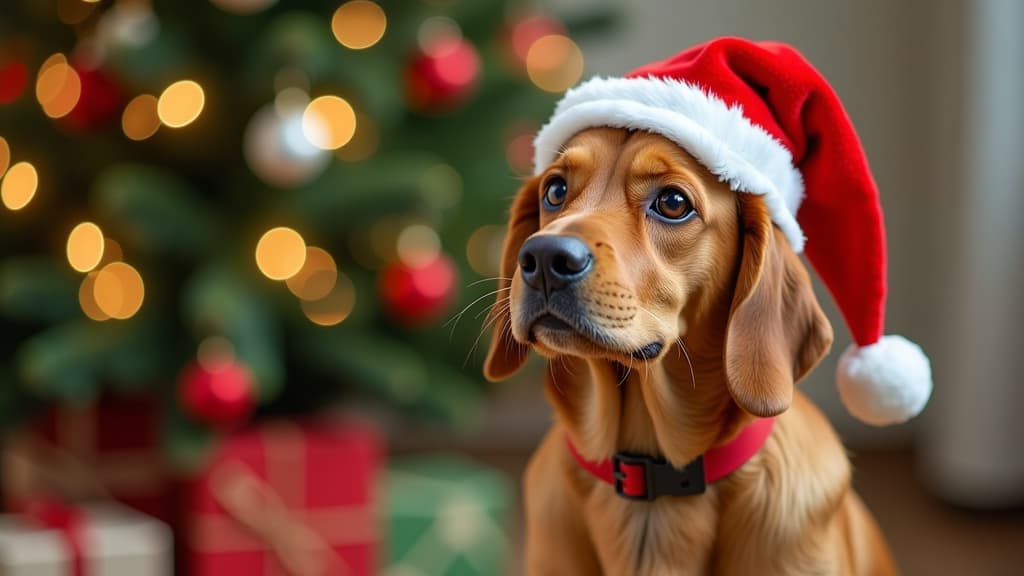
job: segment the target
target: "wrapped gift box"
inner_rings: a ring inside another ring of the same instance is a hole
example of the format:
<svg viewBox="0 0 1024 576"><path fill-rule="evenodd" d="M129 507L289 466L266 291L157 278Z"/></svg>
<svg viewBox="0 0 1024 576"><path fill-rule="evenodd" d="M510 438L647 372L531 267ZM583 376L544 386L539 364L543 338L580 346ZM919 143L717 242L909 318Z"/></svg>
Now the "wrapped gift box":
<svg viewBox="0 0 1024 576"><path fill-rule="evenodd" d="M27 502L41 496L74 501L98 499L113 499L164 521L172 521L174 502L161 453L158 405L150 397L124 397L108 395L93 403L81 406L57 405L48 410L32 425L5 440L3 468L3 493L7 509L17 511Z"/></svg>
<svg viewBox="0 0 1024 576"><path fill-rule="evenodd" d="M187 484L184 495L186 511L184 565L189 576L255 575L328 576L364 576L376 573L379 535L376 500L378 473L384 457L383 442L375 428L354 422L300 425L291 421L265 424L227 436L205 469Z"/></svg>
<svg viewBox="0 0 1024 576"><path fill-rule="evenodd" d="M167 526L157 520L125 507L111 503L99 503L73 508L76 521L73 528L58 529L27 515L9 514L0 516L0 574L7 576L171 576L173 569L171 532Z"/></svg>
<svg viewBox="0 0 1024 576"><path fill-rule="evenodd" d="M385 505L389 535L389 563L385 574L396 576L444 576L479 575L493 576L507 572L507 519L512 493L511 484L502 473L461 458L445 456L418 456L404 458L392 464L387 475Z"/></svg>

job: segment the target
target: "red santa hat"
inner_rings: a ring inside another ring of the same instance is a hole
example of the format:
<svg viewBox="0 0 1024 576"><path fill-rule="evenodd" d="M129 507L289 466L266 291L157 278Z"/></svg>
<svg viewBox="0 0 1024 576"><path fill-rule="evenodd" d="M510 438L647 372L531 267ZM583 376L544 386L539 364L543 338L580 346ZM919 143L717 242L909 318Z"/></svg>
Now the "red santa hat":
<svg viewBox="0 0 1024 576"><path fill-rule="evenodd" d="M795 251L805 254L833 295L855 340L840 358L837 380L840 396L850 413L868 424L883 425L902 422L921 412L933 388L929 361L919 346L899 336L883 336L886 278L885 234L878 192L859 139L839 99L825 79L793 48L785 44L722 38L692 47L668 59L638 68L623 78L594 78L567 92L535 139L534 171L540 174L572 136L585 128L605 126L643 130L662 135L681 146L736 192L762 195L773 219Z"/></svg>

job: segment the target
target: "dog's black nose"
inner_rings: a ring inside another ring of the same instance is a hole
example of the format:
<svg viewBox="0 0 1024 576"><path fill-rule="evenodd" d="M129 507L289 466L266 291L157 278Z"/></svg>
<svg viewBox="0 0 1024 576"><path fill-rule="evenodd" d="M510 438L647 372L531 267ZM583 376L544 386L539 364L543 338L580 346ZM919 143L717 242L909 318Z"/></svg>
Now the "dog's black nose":
<svg viewBox="0 0 1024 576"><path fill-rule="evenodd" d="M593 256L584 242L577 237L558 235L540 235L526 241L519 252L519 262L523 279L529 287L542 291L550 292L562 289L577 282L586 276L592 268Z"/></svg>

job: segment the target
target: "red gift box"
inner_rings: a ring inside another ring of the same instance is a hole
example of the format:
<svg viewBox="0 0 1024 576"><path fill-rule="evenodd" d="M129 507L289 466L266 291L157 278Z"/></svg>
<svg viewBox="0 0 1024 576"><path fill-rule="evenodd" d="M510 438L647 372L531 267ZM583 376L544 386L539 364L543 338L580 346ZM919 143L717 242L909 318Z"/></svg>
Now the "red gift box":
<svg viewBox="0 0 1024 576"><path fill-rule="evenodd" d="M111 498L151 516L168 522L174 509L170 486L161 454L159 413L156 402L148 397L105 396L95 402L84 406L61 405L52 407L36 423L7 440L4 458L4 500L8 509L19 510L28 502L40 497L56 498L74 501L102 498Z"/></svg>
<svg viewBox="0 0 1024 576"><path fill-rule="evenodd" d="M375 428L352 422L319 425L278 422L235 433L225 438L204 471L188 482L184 498L187 512L184 565L191 576L219 576L225 574L319 576L349 575L364 576L376 573L379 530L376 509L377 476L384 459L383 444Z"/></svg>

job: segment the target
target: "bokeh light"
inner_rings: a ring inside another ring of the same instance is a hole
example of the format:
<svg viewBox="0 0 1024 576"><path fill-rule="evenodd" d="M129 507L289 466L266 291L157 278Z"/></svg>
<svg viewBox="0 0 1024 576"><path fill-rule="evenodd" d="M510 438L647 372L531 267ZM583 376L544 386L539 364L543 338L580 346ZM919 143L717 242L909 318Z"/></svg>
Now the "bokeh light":
<svg viewBox="0 0 1024 576"><path fill-rule="evenodd" d="M27 162L22 161L15 164L8 169L0 186L0 199L7 208L14 211L22 209L32 200L36 193L38 185L38 175L34 166Z"/></svg>
<svg viewBox="0 0 1024 576"><path fill-rule="evenodd" d="M462 32L457 22L450 18L442 16L436 16L425 19L420 25L417 34L417 41L421 51L426 54L438 57L438 50L444 50L446 46L456 45L462 38Z"/></svg>
<svg viewBox="0 0 1024 576"><path fill-rule="evenodd" d="M0 137L0 178L2 178L8 169L10 160L10 149L6 140L2 137Z"/></svg>
<svg viewBox="0 0 1024 576"><path fill-rule="evenodd" d="M101 266L112 262L123 260L124 256L121 246L117 241L109 237L104 237L104 243L103 254L100 263Z"/></svg>
<svg viewBox="0 0 1024 576"><path fill-rule="evenodd" d="M102 311L96 301L95 292L95 281L99 272L93 271L87 274L83 279L80 285L78 296L80 306L84 314L89 318L95 321L103 321L107 320L111 317Z"/></svg>
<svg viewBox="0 0 1024 576"><path fill-rule="evenodd" d="M356 127L354 135L348 143L336 151L335 156L340 160L347 162L360 162L369 158L375 153L379 145L380 137L379 130L370 117L356 112Z"/></svg>
<svg viewBox="0 0 1024 576"><path fill-rule="evenodd" d="M51 56L41 65L37 78L36 87L36 97L45 114L52 118L60 118L71 112L77 104L81 96L81 80L78 74L67 61L66 57L59 53Z"/></svg>
<svg viewBox="0 0 1024 576"><path fill-rule="evenodd" d="M409 219L386 216L380 218L371 225L368 235L370 249L380 264L393 261L397 255L397 239L399 235L409 224Z"/></svg>
<svg viewBox="0 0 1024 576"><path fill-rule="evenodd" d="M286 280L299 272L305 263L306 253L306 244L301 235L293 229L285 227L277 227L267 231L260 239L257 244L255 254L257 266L264 275L273 280Z"/></svg>
<svg viewBox="0 0 1024 576"><path fill-rule="evenodd" d="M124 262L113 262L101 268L95 278L93 291L96 304L101 312L115 319L127 319L135 315L141 307L144 299L144 284L141 276L135 268Z"/></svg>
<svg viewBox="0 0 1024 576"><path fill-rule="evenodd" d="M99 226L91 222L82 222L73 228L68 237L66 249L68 262L73 269L79 272L89 272L98 266L104 255L104 236Z"/></svg>
<svg viewBox="0 0 1024 576"><path fill-rule="evenodd" d="M584 66L584 60L582 52L573 40L563 35L555 34L542 37L535 41L531 46L527 54L526 63L528 76L533 83L542 90L555 93L560 93L575 85L582 75Z"/></svg>
<svg viewBox="0 0 1024 576"><path fill-rule="evenodd" d="M473 271L482 276L489 277L497 276L500 272L500 261L505 233L505 227L496 225L486 225L479 228L472 233L467 242L466 253L468 263Z"/></svg>
<svg viewBox="0 0 1024 576"><path fill-rule="evenodd" d="M332 256L322 248L310 246L306 250L305 262L299 272L287 279L286 283L290 292L302 300L318 300L327 296L335 286L338 274L337 266Z"/></svg>
<svg viewBox="0 0 1024 576"><path fill-rule="evenodd" d="M411 267L419 267L434 260L440 252L441 244L439 236L433 228L422 224L415 224L407 227L399 233L396 242L396 252L399 260Z"/></svg>
<svg viewBox="0 0 1024 576"><path fill-rule="evenodd" d="M332 32L339 43L350 49L366 49L376 44L384 35L387 25L387 18L381 7L372 1L364 0L355 0L342 4L334 13L331 24Z"/></svg>
<svg viewBox="0 0 1024 576"><path fill-rule="evenodd" d="M147 139L157 132L161 123L158 113L158 100L155 96L148 94L143 94L132 99L125 108L122 115L122 128L125 135L129 138L137 141Z"/></svg>
<svg viewBox="0 0 1024 576"><path fill-rule="evenodd" d="M343 273L339 273L333 290L325 297L315 301L304 300L300 303L303 312L310 321L320 326L332 326L341 323L349 316L355 305L356 297L354 286L350 279Z"/></svg>
<svg viewBox="0 0 1024 576"><path fill-rule="evenodd" d="M356 116L353 108L348 102L338 96L329 95L318 97L311 101L305 109L302 122L303 133L310 142L319 148L326 150L332 150L340 148L351 140L356 130Z"/></svg>
<svg viewBox="0 0 1024 576"><path fill-rule="evenodd" d="M205 95L201 86L193 80L180 80L168 86L159 97L157 109L158 116L165 125L174 128L184 127L196 120L204 108L205 102Z"/></svg>
<svg viewBox="0 0 1024 576"><path fill-rule="evenodd" d="M232 362L235 356L233 343L226 338L219 336L212 336L202 340L198 346L196 356L198 364L209 371L215 371Z"/></svg>
<svg viewBox="0 0 1024 576"><path fill-rule="evenodd" d="M514 55L518 62L525 63L530 48L536 40L545 36L565 33L564 28L560 22L545 15L535 15L519 20L514 26L511 33L511 47Z"/></svg>

